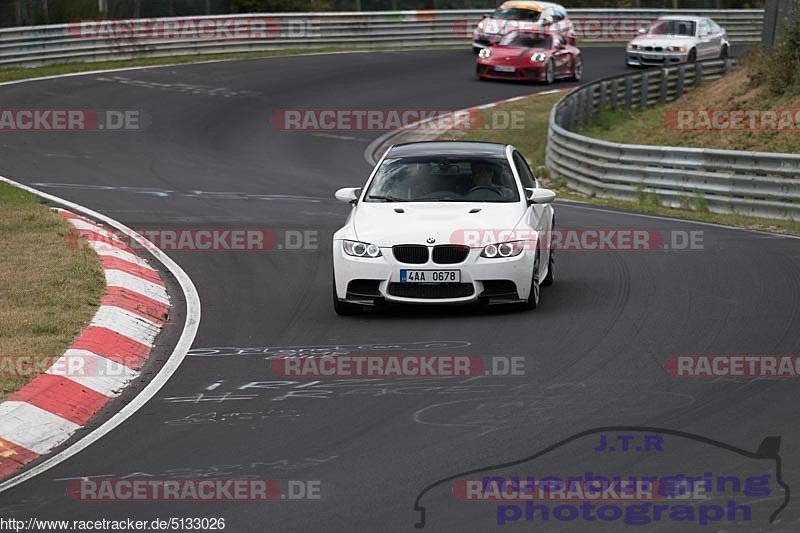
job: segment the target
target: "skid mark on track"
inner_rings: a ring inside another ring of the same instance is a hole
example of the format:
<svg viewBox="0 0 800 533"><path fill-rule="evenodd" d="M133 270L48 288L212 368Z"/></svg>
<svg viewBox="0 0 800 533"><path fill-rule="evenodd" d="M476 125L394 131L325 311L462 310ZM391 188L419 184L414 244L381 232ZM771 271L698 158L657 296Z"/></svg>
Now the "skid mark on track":
<svg viewBox="0 0 800 533"><path fill-rule="evenodd" d="M452 429L476 431L482 436L508 428L535 425L540 426L549 422L557 423L563 419L561 413L565 410L590 410L593 405L605 412L612 412L628 419L645 418L652 416L652 405L669 403L669 410L692 407L696 398L686 394L663 391L642 392L640 401L631 403L616 393L631 382L617 382L611 384L605 383L601 388L595 387L589 388L583 383L566 383L540 387L536 390L526 389L517 394L507 394L496 397L472 398L433 403L414 412L411 419L420 424ZM609 391L604 397L601 391Z"/></svg>

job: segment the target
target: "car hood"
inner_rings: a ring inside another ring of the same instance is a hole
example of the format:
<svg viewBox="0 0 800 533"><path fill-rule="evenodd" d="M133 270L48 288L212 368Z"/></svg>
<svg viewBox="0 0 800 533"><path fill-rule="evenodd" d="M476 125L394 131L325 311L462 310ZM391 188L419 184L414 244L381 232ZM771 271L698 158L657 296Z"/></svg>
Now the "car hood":
<svg viewBox="0 0 800 533"><path fill-rule="evenodd" d="M355 233L358 240L386 247L398 244L431 244L428 239L435 239L435 244L463 243L463 230L492 230L496 232L515 229L526 210L524 203L449 202L393 202L389 203L361 202L356 208L352 222Z"/></svg>
<svg viewBox="0 0 800 533"><path fill-rule="evenodd" d="M548 53L547 49L539 48L531 48L515 46L493 46L491 49L491 54L488 59L488 61L498 61L502 62L509 61L515 61L521 59L529 58L536 52Z"/></svg>
<svg viewBox="0 0 800 533"><path fill-rule="evenodd" d="M659 35L655 36L643 35L632 40L630 44L634 44L644 46L662 47L673 46L688 46L696 40L692 37L684 36L675 36Z"/></svg>

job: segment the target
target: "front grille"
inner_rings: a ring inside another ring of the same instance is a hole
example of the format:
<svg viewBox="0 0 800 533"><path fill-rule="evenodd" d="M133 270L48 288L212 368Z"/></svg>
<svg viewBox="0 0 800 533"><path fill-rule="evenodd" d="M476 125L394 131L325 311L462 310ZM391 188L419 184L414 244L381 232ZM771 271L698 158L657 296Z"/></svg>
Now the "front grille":
<svg viewBox="0 0 800 533"><path fill-rule="evenodd" d="M381 295L379 289L380 280L357 279L349 281L347 289L347 296L364 297L380 297Z"/></svg>
<svg viewBox="0 0 800 533"><path fill-rule="evenodd" d="M394 256L399 262L410 264L423 264L427 262L429 253L427 247L423 245L397 245L392 248Z"/></svg>
<svg viewBox="0 0 800 533"><path fill-rule="evenodd" d="M400 297L424 299L440 299L466 297L471 296L474 292L472 283L452 283L434 284L412 283L390 283L388 287L388 291L390 295Z"/></svg>
<svg viewBox="0 0 800 533"><path fill-rule="evenodd" d="M468 246L460 245L439 245L434 247L433 252L433 262L440 264L453 264L463 262L467 257L470 250Z"/></svg>

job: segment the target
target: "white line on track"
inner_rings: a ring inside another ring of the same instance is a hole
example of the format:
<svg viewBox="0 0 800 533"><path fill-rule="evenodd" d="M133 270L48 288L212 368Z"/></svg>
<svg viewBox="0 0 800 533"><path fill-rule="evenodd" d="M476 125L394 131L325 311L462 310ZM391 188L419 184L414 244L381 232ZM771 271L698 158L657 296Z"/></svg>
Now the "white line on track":
<svg viewBox="0 0 800 533"><path fill-rule="evenodd" d="M183 330L173 351L159 371L135 397L104 423L79 440L49 459L11 478L0 484L0 493L48 470L82 451L117 427L144 406L166 383L178 368L186 356L195 338L201 317L201 308L199 296L193 282L180 266L148 240L123 224L107 216L77 204L37 190L4 177L0 176L1 181L30 192L50 202L55 203L104 223L120 231L146 249L171 272L184 294L186 305L186 317Z"/></svg>

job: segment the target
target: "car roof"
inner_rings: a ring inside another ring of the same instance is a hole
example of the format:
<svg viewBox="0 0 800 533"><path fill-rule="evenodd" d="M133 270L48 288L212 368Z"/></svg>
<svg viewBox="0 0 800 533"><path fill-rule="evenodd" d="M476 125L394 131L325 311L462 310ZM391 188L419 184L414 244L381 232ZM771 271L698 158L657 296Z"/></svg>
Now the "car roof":
<svg viewBox="0 0 800 533"><path fill-rule="evenodd" d="M499 8L508 9L514 8L521 9L527 9L540 12L547 8L557 7L563 9L562 5L548 2L542 2L527 0L509 0L501 4Z"/></svg>
<svg viewBox="0 0 800 533"><path fill-rule="evenodd" d="M473 141L426 141L422 142L418 142L398 144L391 147L386 157L412 157L416 156L457 155L461 156L466 155L472 156L505 157L507 144Z"/></svg>
<svg viewBox="0 0 800 533"><path fill-rule="evenodd" d="M658 20L676 20L691 21L698 22L701 20L706 19L709 17L693 16L669 15L665 16L658 17Z"/></svg>

